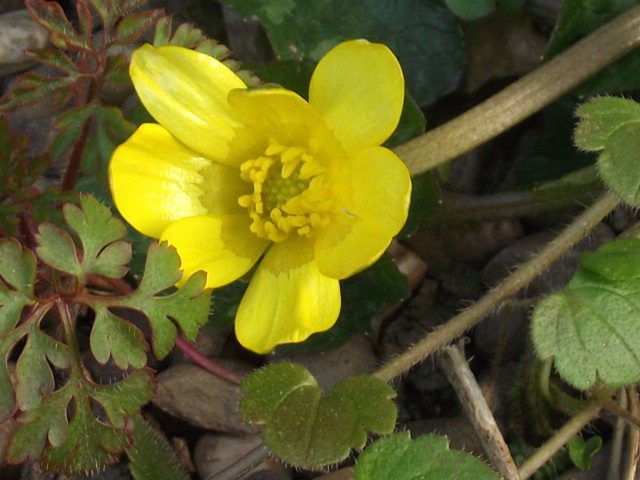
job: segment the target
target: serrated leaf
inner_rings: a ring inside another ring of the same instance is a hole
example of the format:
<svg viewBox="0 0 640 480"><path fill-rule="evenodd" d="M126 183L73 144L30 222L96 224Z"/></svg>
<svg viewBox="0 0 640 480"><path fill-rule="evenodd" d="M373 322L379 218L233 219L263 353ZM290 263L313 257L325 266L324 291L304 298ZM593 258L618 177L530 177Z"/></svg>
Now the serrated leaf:
<svg viewBox="0 0 640 480"><path fill-rule="evenodd" d="M366 442L367 430L377 434L387 434L394 430L397 412L392 400L396 393L386 383L372 376L360 376L343 379L326 392L320 390L314 377L303 366L292 363L279 363L262 368L246 378L241 387L245 395L241 403L241 412L245 419L253 423L263 425L262 437L264 442L275 455L294 466L304 468L317 468L339 462L348 456L352 448L362 448Z"/></svg>
<svg viewBox="0 0 640 480"><path fill-rule="evenodd" d="M443 5L441 0L405 0L401 2L381 2L377 0L327 0L320 2L309 2L298 0L230 0L228 4L246 17L256 15L264 25L274 48L282 60L297 59L308 57L317 61L332 47L344 40L355 38L366 38L371 41L384 43L396 54L402 64L408 90L419 105L426 105L455 88L460 78L465 58L461 29L455 16Z"/></svg>
<svg viewBox="0 0 640 480"><path fill-rule="evenodd" d="M166 439L141 416L141 415L134 416L134 437L132 446L126 451L129 459L129 468L135 480L189 480L190 476L183 469L173 449Z"/></svg>
<svg viewBox="0 0 640 480"><path fill-rule="evenodd" d="M76 81L76 77L49 77L38 74L30 73L26 73L19 78L18 85L0 104L0 108L12 110L25 105L30 105L36 103L55 93L54 104L60 106L66 104L72 93L72 84Z"/></svg>
<svg viewBox="0 0 640 480"><path fill-rule="evenodd" d="M94 104L88 104L73 109L69 109L60 115L55 121L54 126L58 133L53 140L51 147L51 152L55 158L62 158L80 139L81 132L94 113Z"/></svg>
<svg viewBox="0 0 640 480"><path fill-rule="evenodd" d="M50 266L61 271L66 272L79 278L83 276L81 267L77 257L77 251L74 243L71 237L68 233L52 224L45 223L41 224L36 235L36 240L39 246L36 249L36 253L41 260Z"/></svg>
<svg viewBox="0 0 640 480"><path fill-rule="evenodd" d="M80 265L84 274L96 274L114 278L120 278L127 272L126 265L131 258L131 245L125 242L117 241L124 237L126 230L124 223L114 217L108 207L103 205L93 197L89 195L80 195L80 208L72 204L66 204L63 208L64 216L67 223L78 235L81 241L83 249L83 255Z"/></svg>
<svg viewBox="0 0 640 480"><path fill-rule="evenodd" d="M0 282L0 336L15 327L19 320L23 308L34 303L33 292L33 285L35 280L36 262L34 255L29 251L23 249L17 241L3 238L0 242L0 276L4 282Z"/></svg>
<svg viewBox="0 0 640 480"><path fill-rule="evenodd" d="M143 12L129 14L118 23L115 34L115 42L126 45L134 43L147 31L154 25L162 13L162 10L150 10Z"/></svg>
<svg viewBox="0 0 640 480"><path fill-rule="evenodd" d="M81 32L78 32L71 24L58 2L47 1L43 0L25 0L25 5L35 20L52 33L50 35L53 44L59 48L63 49L76 49L85 50L90 49L90 26L86 26L86 17L83 11L86 7L83 1L77 2L77 9L80 19L85 21L81 23Z"/></svg>
<svg viewBox="0 0 640 480"><path fill-rule="evenodd" d="M574 141L579 148L589 151L598 151L605 148L609 138L617 129L626 124L640 122L640 104L632 100L616 97L598 97L580 106L576 112L579 122L575 130Z"/></svg>
<svg viewBox="0 0 640 480"><path fill-rule="evenodd" d="M11 463L20 463L29 458L36 459L42 454L42 463L46 470L64 471L68 475L84 474L97 471L118 460L119 454L131 444L132 433L125 427L127 418L139 411L140 407L149 400L152 394L150 371L140 370L133 373L123 380L111 385L98 385L78 377L77 372L66 385L44 399L38 407L23 414L18 418L22 425L12 439L7 458ZM105 413L103 418L97 419L92 409L92 402L100 406Z"/></svg>
<svg viewBox="0 0 640 480"><path fill-rule="evenodd" d="M577 435L571 439L568 445L569 456L576 466L583 470L589 470L591 467L591 463L592 459L598 451L600 451L602 444L602 438L599 436L594 436L585 441L581 436Z"/></svg>
<svg viewBox="0 0 640 480"><path fill-rule="evenodd" d="M124 53L119 55L111 55L107 57L104 74L105 80L115 87L125 87L130 85L131 83L130 77L128 72L129 66L129 61Z"/></svg>
<svg viewBox="0 0 640 480"><path fill-rule="evenodd" d="M640 321L640 278L632 276L633 272L619 275L609 273L601 267L606 261L621 262L613 258L619 246L614 245L589 256L585 265L581 265L569 284L561 292L544 298L535 308L532 319L532 338L538 355L543 359L554 358L556 369L565 380L578 389L588 390L599 378L605 386L616 387L640 381L640 331L637 327ZM640 262L640 255L633 259L632 251L627 249L624 258L635 263ZM622 248L628 245L628 241L619 241ZM603 271L613 279L601 275L596 272ZM603 255L603 259L597 259L596 255Z"/></svg>
<svg viewBox="0 0 640 480"><path fill-rule="evenodd" d="M176 323L180 327L187 339L194 340L199 328L206 320L208 315L210 299L209 291L203 291L206 280L206 274L199 272L190 277L178 291L169 295L157 296L173 286L181 279L180 259L175 249L164 243L151 245L148 251L144 274L138 287L130 296L118 299L104 299L107 305L114 307L123 307L139 310L148 318L152 332L151 342L154 355L159 359L164 358L173 347L177 333Z"/></svg>
<svg viewBox="0 0 640 480"><path fill-rule="evenodd" d="M53 67L66 73L73 77L77 75L77 68L75 64L64 51L53 49L41 49L39 50L31 50L26 52L29 57L43 64Z"/></svg>
<svg viewBox="0 0 640 480"><path fill-rule="evenodd" d="M117 367L125 371L130 366L137 369L142 368L147 362L146 352L147 344L143 334L135 326L110 312L105 306L94 306L96 315L90 337L90 346L93 354L98 362L106 365L111 355Z"/></svg>
<svg viewBox="0 0 640 480"><path fill-rule="evenodd" d="M469 453L449 449L447 437L436 435L424 435L412 440L408 432L402 432L377 440L367 448L359 457L354 470L355 480L500 480L500 475Z"/></svg>

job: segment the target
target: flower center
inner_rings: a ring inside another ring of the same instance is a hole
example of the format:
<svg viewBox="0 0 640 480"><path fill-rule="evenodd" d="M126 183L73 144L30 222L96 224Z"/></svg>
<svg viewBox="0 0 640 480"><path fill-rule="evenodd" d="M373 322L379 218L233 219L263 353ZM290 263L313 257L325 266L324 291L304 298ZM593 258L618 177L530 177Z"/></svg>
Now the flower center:
<svg viewBox="0 0 640 480"><path fill-rule="evenodd" d="M315 228L326 226L329 222L328 214L333 204L327 184L325 169L305 149L296 146L292 147L271 143L263 155L255 159L248 160L240 165L240 174L242 179L253 184L253 193L241 196L238 200L239 204L247 209L252 220L251 231L260 237L276 242L283 241L293 233L309 237L313 235Z"/></svg>

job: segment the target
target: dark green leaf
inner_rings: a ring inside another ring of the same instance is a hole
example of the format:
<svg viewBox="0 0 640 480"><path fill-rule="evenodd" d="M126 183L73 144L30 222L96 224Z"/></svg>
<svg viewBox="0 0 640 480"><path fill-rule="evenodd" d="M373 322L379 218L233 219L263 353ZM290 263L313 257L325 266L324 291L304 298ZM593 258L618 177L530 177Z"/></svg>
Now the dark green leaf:
<svg viewBox="0 0 640 480"><path fill-rule="evenodd" d="M400 238L406 238L414 234L422 223L428 218L438 205L440 201L440 189L437 181L432 172L426 172L412 179L412 185L411 200L408 217L404 226L397 236Z"/></svg>
<svg viewBox="0 0 640 480"><path fill-rule="evenodd" d="M28 9L36 21L51 32L51 40L54 45L61 49L75 49L86 50L90 49L90 29L85 25L84 31L78 32L71 24L58 2L42 0L25 0L25 5ZM78 2L77 7L80 19L86 19L83 2Z"/></svg>
<svg viewBox="0 0 640 480"><path fill-rule="evenodd" d="M34 50L26 52L28 56L41 63L58 69L72 77L78 77L77 67L75 64L64 51L55 49L42 49L40 50Z"/></svg>
<svg viewBox="0 0 640 480"><path fill-rule="evenodd" d="M104 76L107 81L116 87L124 87L129 86L131 82L128 70L129 68L129 62L125 54L118 55L114 55L108 56L105 68Z"/></svg>
<svg viewBox="0 0 640 480"><path fill-rule="evenodd" d="M243 65L252 71L266 83L277 84L287 89L294 91L304 98L308 100L309 86L312 74L316 63L308 59L301 60L290 60L274 62L266 64L246 63Z"/></svg>
<svg viewBox="0 0 640 480"><path fill-rule="evenodd" d="M262 439L275 455L294 466L304 468L317 468L339 462L348 456L352 448L363 448L367 439L366 430L379 434L388 434L394 429L397 414L395 406L391 400L396 394L386 383L372 376L360 376L343 379L327 392L322 392L313 376L303 366L292 363L279 363L262 368L245 379L241 387L245 395L241 403L241 414L250 422L263 425Z"/></svg>
<svg viewBox="0 0 640 480"><path fill-rule="evenodd" d="M72 93L72 84L76 81L76 77L50 77L32 73L26 73L19 78L18 85L0 104L0 108L10 110L23 106L37 103L50 95L54 95L55 105L63 105L67 103Z"/></svg>
<svg viewBox="0 0 640 480"><path fill-rule="evenodd" d="M449 449L447 437L436 435L424 435L412 440L408 431L381 438L372 444L359 456L354 472L356 480L494 480L502 478L482 462L469 453Z"/></svg>
<svg viewBox="0 0 640 480"><path fill-rule="evenodd" d="M392 148L408 141L425 132L426 120L424 115L416 103L409 95L405 95L402 113L397 127L392 135L384 144L387 148Z"/></svg>
<svg viewBox="0 0 640 480"><path fill-rule="evenodd" d="M591 467L591 462L594 455L600 451L602 444L602 438L599 436L593 436L586 441L580 436L577 435L572 438L568 445L569 455L574 464L582 470L589 470Z"/></svg>
<svg viewBox="0 0 640 480"><path fill-rule="evenodd" d="M459 17L464 20L470 21L479 19L493 12L496 6L495 0L444 0L449 9Z"/></svg>
<svg viewBox="0 0 640 480"><path fill-rule="evenodd" d="M129 458L129 468L135 480L189 480L190 476L183 470L174 450L165 437L153 427L140 415L135 415L134 420L134 432L133 445L126 451Z"/></svg>
<svg viewBox="0 0 640 480"><path fill-rule="evenodd" d="M339 0L326 0L314 2L305 2L298 0L229 0L229 4L245 16L257 15L264 24L276 51L283 60L298 59L308 57L317 61L332 47L341 41L359 37L388 45L398 57L403 67L409 92L419 105L426 105L455 88L459 80L464 62L464 52L461 30L455 18L439 0L407 0L391 2L381 2L377 0L354 0L347 2Z"/></svg>

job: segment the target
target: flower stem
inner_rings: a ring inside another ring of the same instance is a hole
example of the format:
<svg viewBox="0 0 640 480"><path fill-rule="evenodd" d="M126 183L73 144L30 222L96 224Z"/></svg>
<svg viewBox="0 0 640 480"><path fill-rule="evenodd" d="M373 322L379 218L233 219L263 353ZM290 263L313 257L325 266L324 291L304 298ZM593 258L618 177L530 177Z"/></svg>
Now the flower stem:
<svg viewBox="0 0 640 480"><path fill-rule="evenodd" d="M242 382L243 378L239 375L214 362L200 352L179 335L175 339L175 344L183 353L187 357L202 368L215 375L234 384L238 385Z"/></svg>
<svg viewBox="0 0 640 480"><path fill-rule="evenodd" d="M535 70L512 84L496 95L453 120L397 147L395 153L405 161L412 175L418 175L460 155L500 134L568 92L585 80L640 44L640 5L620 15Z"/></svg>
<svg viewBox="0 0 640 480"><path fill-rule="evenodd" d="M469 308L456 316L424 338L408 350L379 369L374 375L382 380L389 381L407 371L414 365L427 357L441 347L450 342L477 323L503 302L516 293L540 274L553 262L579 241L620 203L620 199L614 194L610 192L606 192L589 208L576 218L558 237L525 263L506 279Z"/></svg>

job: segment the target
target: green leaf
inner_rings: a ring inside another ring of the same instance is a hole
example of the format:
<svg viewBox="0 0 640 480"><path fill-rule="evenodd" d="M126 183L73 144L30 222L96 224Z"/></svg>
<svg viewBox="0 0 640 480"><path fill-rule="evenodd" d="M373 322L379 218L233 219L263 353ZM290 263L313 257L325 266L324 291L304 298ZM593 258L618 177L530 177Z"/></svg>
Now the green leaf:
<svg viewBox="0 0 640 480"><path fill-rule="evenodd" d="M401 117L395 131L391 136L384 144L387 148L392 148L408 141L425 132L426 121L425 117L421 110L411 96L405 95Z"/></svg>
<svg viewBox="0 0 640 480"><path fill-rule="evenodd" d="M415 233L423 222L434 212L440 201L440 187L433 173L429 171L412 178L412 186L410 206L407 220L398 235L400 239L409 237Z"/></svg>
<svg viewBox="0 0 640 480"><path fill-rule="evenodd" d="M470 21L479 19L493 12L496 6L495 0L444 0L447 6L455 15L464 20Z"/></svg>
<svg viewBox="0 0 640 480"><path fill-rule="evenodd" d="M80 265L85 275L94 274L115 278L120 278L127 272L126 265L131 258L131 246L125 242L119 241L126 234L126 228L123 222L113 217L109 208L103 205L93 197L89 195L80 195L80 208L72 204L65 205L63 209L65 219L67 223L79 236L83 250L82 260Z"/></svg>
<svg viewBox="0 0 640 480"><path fill-rule="evenodd" d="M150 400L153 391L150 371L140 369L119 382L109 385L98 385L75 374L66 385L44 399L37 408L27 411L18 418L22 425L12 439L7 458L11 463L19 463L26 460L39 458L42 451L42 462L46 470L64 471L67 475L87 474L103 469L107 464L117 462L120 452L131 445L131 434L125 426L127 419L139 410L142 405ZM97 419L91 408L97 406L105 413Z"/></svg>
<svg viewBox="0 0 640 480"><path fill-rule="evenodd" d="M25 5L35 20L52 33L50 35L53 44L57 47L63 50L70 49L83 50L87 50L91 48L90 41L90 34L91 30L86 23L86 17L91 14L85 13L87 8L84 2L77 2L77 10L79 19L85 20L85 26L78 31L71 24L58 2L47 1L43 0L25 0Z"/></svg>
<svg viewBox="0 0 640 480"><path fill-rule="evenodd" d="M597 252L584 252L580 260L581 266L594 272L610 280L623 280L632 279L640 277L640 263L637 262L640 257L640 240L636 238L620 238L615 241L604 244Z"/></svg>
<svg viewBox="0 0 640 480"><path fill-rule="evenodd" d="M356 480L500 480L500 475L469 453L449 449L447 437L436 435L424 435L412 440L408 432L401 432L378 440L365 449L359 457L355 467L354 474Z"/></svg>
<svg viewBox="0 0 640 480"><path fill-rule="evenodd" d="M611 19L625 11L640 3L638 0L571 0L563 3L559 18L548 45L546 55L549 58L554 56ZM591 95L604 92L618 92L633 89L640 87L640 52L635 51L627 55L584 83L575 92L581 95Z"/></svg>
<svg viewBox="0 0 640 480"><path fill-rule="evenodd" d="M0 242L0 276L4 282L0 282L0 335L7 333L17 325L24 307L34 303L33 292L33 285L35 280L36 262L34 255L29 251L23 249L17 241L3 238Z"/></svg>
<svg viewBox="0 0 640 480"><path fill-rule="evenodd" d="M612 242L595 253L589 254L567 286L561 292L547 297L536 305L532 319L532 338L539 357L543 359L554 358L557 371L569 383L579 389L588 390L599 378L606 387L615 387L640 382L640 332L637 327L640 320L640 278L636 276L633 268L624 264L630 261L637 264L640 260L640 255L634 255L634 250L640 249L640 239L625 239ZM622 272L614 273L619 267Z"/></svg>
<svg viewBox="0 0 640 480"><path fill-rule="evenodd" d="M93 354L98 362L106 365L111 355L118 368L126 371L130 366L137 369L142 368L147 362L146 352L147 348L147 343L141 331L130 323L112 313L104 306L99 305L94 306L96 315L90 336L90 346Z"/></svg>
<svg viewBox="0 0 640 480"><path fill-rule="evenodd" d="M262 368L246 378L241 387L245 395L241 403L241 412L245 419L253 423L263 425L262 437L264 442L275 455L294 466L302 468L317 468L339 462L348 456L352 448L363 448L367 439L367 430L377 434L387 434L394 430L397 413L395 406L391 400L396 394L386 383L372 376L360 376L343 379L326 392L322 392L313 376L303 366L292 363L279 363Z"/></svg>
<svg viewBox="0 0 640 480"><path fill-rule="evenodd" d="M127 449L127 455L129 459L129 468L135 480L187 480L191 478L183 469L173 449L165 437L139 415L134 416L133 443L131 447Z"/></svg>
<svg viewBox="0 0 640 480"><path fill-rule="evenodd" d="M40 225L36 238L38 245L36 252L39 258L51 267L75 276L79 278L83 278L83 273L79 262L75 245L70 235L63 230L52 224L45 223Z"/></svg>
<svg viewBox="0 0 640 480"><path fill-rule="evenodd" d="M76 82L77 78L69 76L61 77L50 77L32 73L27 73L18 78L18 85L0 104L0 108L8 110L12 110L25 105L30 105L38 102L53 94L54 94L54 105L61 106L66 104L71 96L73 91L72 85Z"/></svg>
<svg viewBox="0 0 640 480"><path fill-rule="evenodd" d="M114 42L126 45L133 44L147 31L151 28L162 14L162 10L150 10L144 12L134 13L127 16L120 21L116 29Z"/></svg>
<svg viewBox="0 0 640 480"><path fill-rule="evenodd" d="M602 438L599 436L594 436L585 441L580 435L575 435L568 444L569 455L574 464L582 470L589 470L591 467L591 463L592 459L598 451L600 451L602 444Z"/></svg>
<svg viewBox="0 0 640 480"><path fill-rule="evenodd" d="M362 272L348 279L341 282L341 291L342 305L339 317L335 325L330 330L312 335L309 339L302 343L279 346L276 353L284 355L304 351L323 351L331 349L343 344L355 335L370 332L388 309L405 299L410 295L407 278L400 272L390 256L385 254L373 265Z"/></svg>
<svg viewBox="0 0 640 480"><path fill-rule="evenodd" d="M618 129L627 124L640 122L640 104L632 100L616 97L605 96L592 99L578 108L576 112L579 122L575 130L574 139L576 145L583 150L592 151L598 151L604 149L607 145L609 137Z"/></svg>
<svg viewBox="0 0 640 480"><path fill-rule="evenodd" d="M407 0L400 2L381 2L377 0L353 0L346 2L339 0L327 0L312 2L297 0L231 0L226 2L244 16L256 15L264 25L274 48L282 60L300 59L306 57L317 61L332 47L341 41L359 37L388 45L398 57L403 67L409 92L419 105L426 105L455 88L459 81L465 58L461 29L455 17L439 0Z"/></svg>
<svg viewBox="0 0 640 480"><path fill-rule="evenodd" d="M103 299L94 301L96 305L107 305L111 307L123 307L139 310L148 318L152 332L151 342L154 354L159 359L163 359L173 347L177 333L176 324L180 327L187 339L194 340L199 328L206 321L209 310L210 296L208 291L203 291L206 280L206 274L199 272L191 276L178 291L172 294L163 296L156 295L170 288L181 279L180 259L175 249L164 243L159 245L154 243L149 247L144 275L136 291L124 298ZM106 338L101 342L109 342Z"/></svg>
<svg viewBox="0 0 640 480"><path fill-rule="evenodd" d="M626 202L634 206L640 206L640 171L638 170L637 153L640 146L640 105L630 100L603 97L595 99L581 107L577 112L580 120L576 130L575 139L578 146L588 150L602 150L597 162L597 168L606 185L617 194Z"/></svg>

